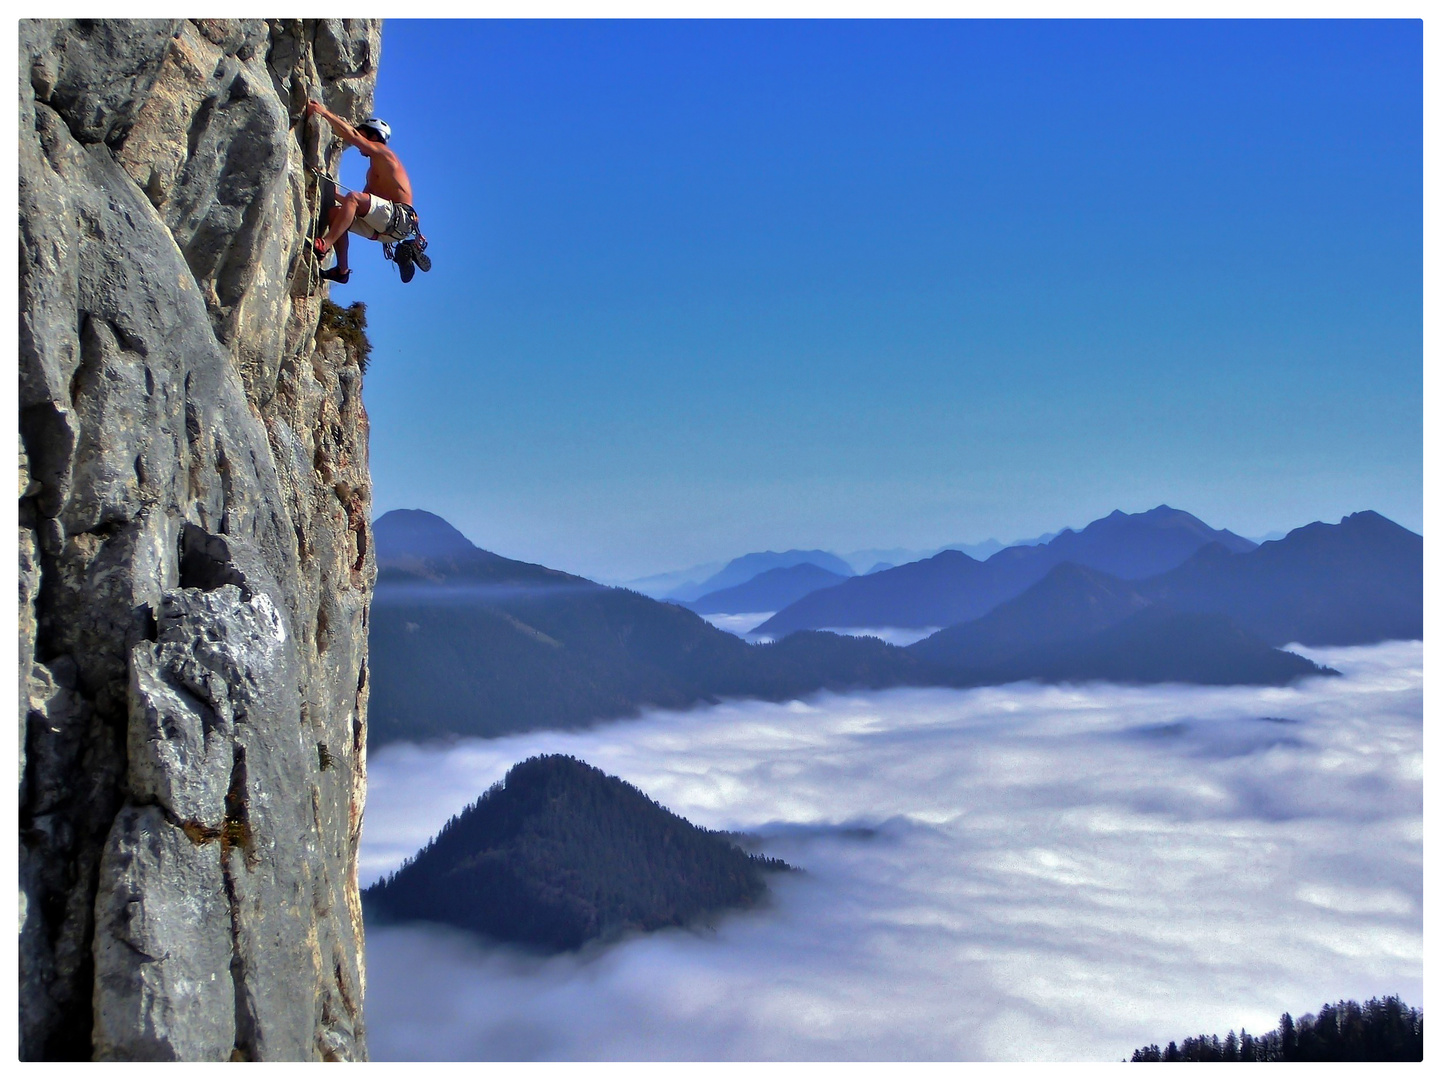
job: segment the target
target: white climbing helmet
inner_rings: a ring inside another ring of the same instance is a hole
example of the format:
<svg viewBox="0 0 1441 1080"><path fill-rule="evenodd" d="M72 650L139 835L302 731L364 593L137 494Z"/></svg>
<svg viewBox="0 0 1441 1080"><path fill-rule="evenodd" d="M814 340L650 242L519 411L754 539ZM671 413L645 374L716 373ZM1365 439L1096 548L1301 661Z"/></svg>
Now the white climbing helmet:
<svg viewBox="0 0 1441 1080"><path fill-rule="evenodd" d="M367 119L357 127L360 129L370 129L376 132L379 137L379 141L387 144L391 136L391 128L386 122L377 117L372 117Z"/></svg>

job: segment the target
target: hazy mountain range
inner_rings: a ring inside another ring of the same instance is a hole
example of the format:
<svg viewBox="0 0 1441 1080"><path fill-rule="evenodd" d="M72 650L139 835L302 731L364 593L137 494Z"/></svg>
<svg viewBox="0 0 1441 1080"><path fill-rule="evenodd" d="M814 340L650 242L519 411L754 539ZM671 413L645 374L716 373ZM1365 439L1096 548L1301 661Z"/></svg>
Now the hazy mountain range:
<svg viewBox="0 0 1441 1080"><path fill-rule="evenodd" d="M954 542L927 549L912 549L901 547L886 549L863 549L845 554L844 558L853 566L870 568L882 564L893 566L928 558L944 550L956 550L981 560L1007 547L1016 546L1030 546L1050 541L1057 533L1048 533L1039 537L1016 540L1006 544L992 537L979 542ZM860 571L866 573L869 569Z"/></svg>
<svg viewBox="0 0 1441 1080"><path fill-rule="evenodd" d="M944 551L927 559L840 583L804 596L755 629L757 635L779 636L800 629L856 627L918 627L945 626L980 617L997 604L1018 595L1059 563L1071 561L1124 578L1140 578L1174 568L1205 545L1215 543L1230 551L1249 551L1257 545L1228 531L1213 529L1192 515L1163 505L1144 513L1128 515L1118 511L1077 531L1066 529L1046 544L1005 548L982 562L958 551Z"/></svg>
<svg viewBox="0 0 1441 1080"><path fill-rule="evenodd" d="M797 564L766 570L740 584L710 592L683 605L701 614L756 612L771 612L787 606L813 592L842 582L855 575L841 574L808 561Z"/></svg>
<svg viewBox="0 0 1441 1080"><path fill-rule="evenodd" d="M810 565L824 570L838 578L850 578L856 573L850 564L829 552L818 550L789 550L784 552L764 552L747 554L729 562L720 570L702 581L688 584L672 590L663 598L685 602L693 601L710 594L736 587L752 580L761 573L803 565Z"/></svg>
<svg viewBox="0 0 1441 1080"><path fill-rule="evenodd" d="M1096 570L1071 563L1062 563L1020 596L1001 603L981 617L943 629L911 647L915 654L926 659L977 669L1000 664L1028 648L1084 637L1124 620L1148 606L1148 601L1131 584Z"/></svg>
<svg viewBox="0 0 1441 1080"><path fill-rule="evenodd" d="M1420 636L1420 537L1371 512L1352 515L1336 526L1317 523L1261 547L1164 506L1138 516L1118 514L1030 549L1006 549L982 563L954 551L866 578L848 577L790 606L885 579L906 586L881 599L906 617L901 600L975 613L907 649L824 631L791 632L770 645L750 643L717 629L686 608L480 550L440 518L422 511L395 511L375 523L379 578L371 612L371 738L375 742L567 727L632 714L644 705L676 709L729 696L785 700L822 689L845 690L910 685L971 686L1022 680L1281 684L1325 669L1273 647L1292 640L1324 645ZM801 563L762 571L735 589L756 590L829 571ZM1179 558L1162 573L1129 579L1064 556L1085 557L1134 575ZM950 583L933 575L937 565L952 576Z"/></svg>
<svg viewBox="0 0 1441 1080"><path fill-rule="evenodd" d="M566 727L630 713L641 705L678 708L725 696L782 700L825 688L869 688L925 682L921 662L876 640L800 633L768 647L748 644L682 607L478 549L440 517L416 509L385 514L374 526L379 571L371 613L371 742L377 745L398 739L430 739L455 734L492 735L544 727ZM823 649L808 640L814 637L828 639Z"/></svg>
<svg viewBox="0 0 1441 1080"><path fill-rule="evenodd" d="M1140 583L1148 598L1180 609L1226 613L1261 638L1274 644L1351 645L1390 639L1414 639L1422 637L1423 538L1376 513L1367 511L1350 515L1337 524L1312 523L1240 555L1209 545L1177 568Z"/></svg>
<svg viewBox="0 0 1441 1080"><path fill-rule="evenodd" d="M729 574L732 580L726 581L721 575L735 567L753 575L765 570L794 565L801 561L807 561L845 576L863 574L926 558L945 550L958 550L978 559L984 559L1008 546L1028 546L1047 542L1055 537L1057 533L1048 533L1038 538L1013 541L1009 545L993 538L976 543L957 542L926 549L895 548L883 549L864 549L842 554L825 551L799 551L750 553L725 564L714 562L615 583L658 599L688 601L697 599L705 594L748 580L745 573Z"/></svg>
<svg viewBox="0 0 1441 1080"><path fill-rule="evenodd" d="M755 629L757 635L782 634L803 628L894 625L952 627L917 645L916 653L936 660L938 644L963 634L962 626L988 613L998 618L1011 609L1005 605L1056 568L1069 563L1098 571L1084 578L1096 604L1123 603L1131 610L1156 602L1178 611L1227 615L1253 635L1271 644L1343 645L1422 636L1422 539L1373 511L1352 514L1334 526L1317 522L1259 546L1234 534L1212 530L1187 513L1162 507L1142 515L1112 515L1077 533L1067 531L1046 546L1002 551L982 564L953 552L810 593ZM1031 616L1058 631L1071 613L1058 610ZM989 625L970 632L973 640L999 640ZM1078 589L1084 579L1075 576L1069 583Z"/></svg>
<svg viewBox="0 0 1441 1080"><path fill-rule="evenodd" d="M918 549L901 547L862 549L845 553L819 552L848 565L850 574L864 575L929 558L944 551L960 551L979 561L984 561L1005 548L1046 545L1059 536L1060 532L1049 532L1036 537L1004 543L993 538L978 542L954 542L931 548ZM655 598L688 601L701 597L705 591L714 591L721 587L707 581L728 565L739 563L752 556L743 556L729 564L711 562L679 570L613 583ZM1255 544L1283 538L1287 531L1275 530L1249 540ZM753 553L762 557L777 553ZM777 561L766 568L783 565Z"/></svg>

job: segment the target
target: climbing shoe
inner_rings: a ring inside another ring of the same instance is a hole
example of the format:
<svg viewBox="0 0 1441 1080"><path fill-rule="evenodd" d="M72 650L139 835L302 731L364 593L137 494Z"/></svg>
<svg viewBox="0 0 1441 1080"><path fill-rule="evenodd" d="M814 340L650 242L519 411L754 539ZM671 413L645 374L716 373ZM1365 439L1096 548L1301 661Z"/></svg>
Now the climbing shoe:
<svg viewBox="0 0 1441 1080"><path fill-rule="evenodd" d="M338 267L331 267L330 269L324 270L320 273L321 278L332 281L339 284L348 284L351 272L348 268L342 272Z"/></svg>
<svg viewBox="0 0 1441 1080"><path fill-rule="evenodd" d="M394 260L399 270L402 283L409 283L415 275L415 262L407 245L403 243L396 247Z"/></svg>
<svg viewBox="0 0 1441 1080"><path fill-rule="evenodd" d="M432 260L424 253L426 242L419 238L405 240L395 245L392 257L400 270L402 282L412 281L417 266L423 271L429 272Z"/></svg>
<svg viewBox="0 0 1441 1080"><path fill-rule="evenodd" d="M413 279L416 267L425 272L430 271L432 264L431 259L425 253L427 242L422 238L403 240L394 246L391 256L400 270L402 281L407 283Z"/></svg>

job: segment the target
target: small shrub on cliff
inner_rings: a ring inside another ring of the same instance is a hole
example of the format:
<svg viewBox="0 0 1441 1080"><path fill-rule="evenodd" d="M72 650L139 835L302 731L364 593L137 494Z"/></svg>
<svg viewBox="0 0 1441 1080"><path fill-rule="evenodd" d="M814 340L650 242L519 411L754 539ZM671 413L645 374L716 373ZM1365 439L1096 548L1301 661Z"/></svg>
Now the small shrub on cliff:
<svg viewBox="0 0 1441 1080"><path fill-rule="evenodd" d="M357 301L347 308L343 308L327 299L323 299L321 305L320 317L317 329L317 340L323 341L340 338L355 357L362 372L366 371L372 346L365 332L367 321L365 303Z"/></svg>

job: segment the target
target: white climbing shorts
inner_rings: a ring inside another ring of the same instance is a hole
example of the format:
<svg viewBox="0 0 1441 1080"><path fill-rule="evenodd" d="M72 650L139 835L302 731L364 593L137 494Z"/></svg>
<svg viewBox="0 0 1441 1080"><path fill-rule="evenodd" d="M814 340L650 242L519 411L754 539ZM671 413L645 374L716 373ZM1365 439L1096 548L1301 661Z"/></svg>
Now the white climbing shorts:
<svg viewBox="0 0 1441 1080"><path fill-rule="evenodd" d="M372 193L370 197L370 209L364 216L357 215L348 230L364 238L386 242L397 242L406 238L414 230L415 216L413 209L404 204L392 203Z"/></svg>

